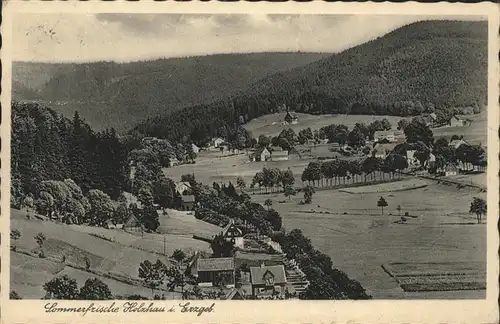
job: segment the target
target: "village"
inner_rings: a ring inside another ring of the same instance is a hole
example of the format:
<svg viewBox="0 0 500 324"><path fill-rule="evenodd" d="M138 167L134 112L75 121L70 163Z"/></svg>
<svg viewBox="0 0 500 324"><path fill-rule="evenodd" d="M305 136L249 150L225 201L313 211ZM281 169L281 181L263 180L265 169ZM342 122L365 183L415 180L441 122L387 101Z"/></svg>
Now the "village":
<svg viewBox="0 0 500 324"><path fill-rule="evenodd" d="M436 137L433 142L434 148L408 145L404 129L393 129L396 125L382 126L371 135L352 138L345 130L339 141L331 142L325 133L329 129L300 131L298 136L288 127L301 125L296 113L279 113L281 133L292 138L282 143L278 139L261 136L253 148L235 148L223 138L213 138L204 148L191 143L190 158L183 163L172 155L162 170L168 178L175 179L175 192L178 202L175 208L152 204L159 221L159 227L153 231L145 227L139 216L145 198L124 192L122 196L125 206L132 211L123 224L109 219L99 229L83 224L69 225L78 231L93 233L93 237L120 244L137 243L146 240L157 242L145 250L162 256L156 262L152 259L139 263L139 276L130 274L124 278L102 270L99 264L93 271L85 259L86 266L69 263L64 256L63 263L75 269L85 270L119 282L151 288L154 298L219 299L295 299L306 295L311 280L317 280L309 268L305 273L302 267L310 265L294 258L293 245L282 246L290 234L283 236L281 215L285 226L289 212L294 213L290 198L303 191L305 200L298 203L304 207L323 196L342 195L341 191L348 190L382 195L400 190L420 190L427 185L423 180L442 182L450 186L469 187L479 193L485 192L484 181L486 166L485 147L455 134L447 137ZM434 113L414 118L413 123L435 131L441 129L458 128L465 134L473 121L467 118L452 116L447 123L438 125ZM395 221L388 222L383 213L385 199L381 197L382 217L376 222L390 228L396 224L408 224L415 227L415 216L422 226L423 216L417 217L408 208L401 217L402 206L398 205L399 215L389 214ZM214 201L215 194L223 205L251 204L252 197L261 204L250 216L225 212ZM24 203L26 218L19 222L47 221L51 219L57 224L68 223L54 212L47 217L30 215L34 211L31 203ZM185 248L181 245L173 251L167 248L167 237L171 240L180 235L202 248ZM239 171L221 176L218 171L214 174L214 161L226 166L226 173L232 163L241 163ZM164 140L149 137L141 139L144 147L158 147ZM131 160L130 181L139 183L136 168L142 168L138 162ZM270 172L277 169L279 180L262 180L258 175ZM411 127L412 120L400 119L397 128ZM262 214L266 224L278 224L263 228L257 214ZM310 209L312 213L333 214L322 206L322 211ZM338 215L345 217L347 209L340 208ZM59 247L51 252L57 254L64 253ZM279 200L283 192L288 199ZM370 167L368 161L374 160L375 165ZM348 166L357 163L358 169ZM389 164L382 161L394 161ZM468 181L469 176L475 180Z"/></svg>

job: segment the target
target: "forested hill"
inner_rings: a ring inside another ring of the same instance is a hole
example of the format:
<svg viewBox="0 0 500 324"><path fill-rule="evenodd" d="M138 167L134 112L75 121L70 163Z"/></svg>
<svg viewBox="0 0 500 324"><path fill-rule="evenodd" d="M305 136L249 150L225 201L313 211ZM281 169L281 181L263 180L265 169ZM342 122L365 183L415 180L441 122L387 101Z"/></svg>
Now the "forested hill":
<svg viewBox="0 0 500 324"><path fill-rule="evenodd" d="M66 64L28 63L18 62L13 64L13 72L15 81L13 95L16 100L33 99L24 97L27 88L36 91L39 100L52 102L51 107L68 117L72 117L75 110L96 129L113 127L119 130L129 129L146 116L167 112L179 108L208 102L222 98L247 88L252 83L278 71L291 69L323 58L331 54L313 53L254 53L252 54L227 54L180 58L161 59L127 63L99 62L80 64ZM21 84L24 88L18 89Z"/></svg>
<svg viewBox="0 0 500 324"><path fill-rule="evenodd" d="M210 104L193 106L178 113L154 117L137 126L134 130L148 135L168 138L174 140L187 136L198 142L202 142L216 133L224 133L223 128L234 127L253 118L274 112L284 105L295 111L313 113L383 114L407 116L420 114L424 111L469 106L481 107L486 103L487 91L487 22L437 21L425 21L405 26L377 39L304 66L289 71L277 73L252 84L247 90L239 94Z"/></svg>

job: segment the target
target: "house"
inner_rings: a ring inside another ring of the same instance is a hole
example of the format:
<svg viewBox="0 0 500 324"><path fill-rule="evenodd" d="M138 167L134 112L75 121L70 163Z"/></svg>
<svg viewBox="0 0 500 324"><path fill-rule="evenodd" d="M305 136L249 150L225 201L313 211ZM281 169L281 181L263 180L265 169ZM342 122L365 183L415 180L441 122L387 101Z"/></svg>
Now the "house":
<svg viewBox="0 0 500 324"><path fill-rule="evenodd" d="M419 164L419 160L415 157L415 154L416 150L407 150L406 153L406 157L408 165L411 166L413 165L414 166L418 164Z"/></svg>
<svg viewBox="0 0 500 324"><path fill-rule="evenodd" d="M135 215L131 215L131 217L127 220L123 226L123 229L128 232L140 232L144 231L143 225L142 225L136 217Z"/></svg>
<svg viewBox="0 0 500 324"><path fill-rule="evenodd" d="M219 258L198 258L194 261L195 265L191 267L191 273L197 280L199 286L211 287L212 286L224 286L230 288L235 288L235 263L233 257Z"/></svg>
<svg viewBox="0 0 500 324"><path fill-rule="evenodd" d="M192 150L194 153L198 154L200 150L200 149L197 145L193 144L191 144Z"/></svg>
<svg viewBox="0 0 500 324"><path fill-rule="evenodd" d="M302 156L298 150L294 147L290 149L288 153L289 159L298 160L302 158Z"/></svg>
<svg viewBox="0 0 500 324"><path fill-rule="evenodd" d="M385 143L381 144L377 143L374 148L373 153L374 157L384 159L391 153L398 144L396 143Z"/></svg>
<svg viewBox="0 0 500 324"><path fill-rule="evenodd" d="M442 170L438 171L440 173L445 175L446 176L457 175L458 171L458 167L454 164L452 163L448 163Z"/></svg>
<svg viewBox="0 0 500 324"><path fill-rule="evenodd" d="M434 113L430 113L432 114L426 114L422 116L422 118L425 122L427 126L435 126L437 123L437 115Z"/></svg>
<svg viewBox="0 0 500 324"><path fill-rule="evenodd" d="M468 126L471 124L471 120L456 116L457 115L453 115L448 123L449 125L450 126L455 127L464 126Z"/></svg>
<svg viewBox="0 0 500 324"><path fill-rule="evenodd" d="M399 144L405 143L406 141L406 136L403 130L395 130L394 133L394 141Z"/></svg>
<svg viewBox="0 0 500 324"><path fill-rule="evenodd" d="M455 148L456 149L463 144L468 145L470 145L467 142L462 139L457 139L450 141L448 145Z"/></svg>
<svg viewBox="0 0 500 324"><path fill-rule="evenodd" d="M181 198L182 199L181 210L188 211L190 211L194 209L195 203L195 196L193 195L182 195Z"/></svg>
<svg viewBox="0 0 500 324"><path fill-rule="evenodd" d="M170 157L169 160L168 164L170 168L171 167L179 165L180 162L179 161L176 157Z"/></svg>
<svg viewBox="0 0 500 324"><path fill-rule="evenodd" d="M285 287L287 282L286 277L285 270L283 265L279 265L267 266L263 264L259 267L250 267L250 278L252 289L252 297L263 296L270 296L279 295L283 296L285 293Z"/></svg>
<svg viewBox="0 0 500 324"><path fill-rule="evenodd" d="M106 223L106 228L111 229L123 229L124 225L125 224L115 224L110 220L109 219Z"/></svg>
<svg viewBox="0 0 500 324"><path fill-rule="evenodd" d="M213 148L218 148L221 144L225 142L224 139L220 138L213 138L211 142L211 146L215 147Z"/></svg>
<svg viewBox="0 0 500 324"><path fill-rule="evenodd" d="M427 165L429 169L430 169L434 168L436 160L436 156L432 153L431 152L427 161Z"/></svg>
<svg viewBox="0 0 500 324"><path fill-rule="evenodd" d="M232 288L224 297L223 299L226 300L245 300L244 296L238 289L234 288Z"/></svg>
<svg viewBox="0 0 500 324"><path fill-rule="evenodd" d="M257 150L250 156L251 161L255 162L256 161L268 161L266 160L270 159L271 155L270 151L266 148L261 148Z"/></svg>
<svg viewBox="0 0 500 324"><path fill-rule="evenodd" d="M286 150L284 150L280 147L274 147L272 148L271 149L271 161L283 161L288 160L288 151Z"/></svg>
<svg viewBox="0 0 500 324"><path fill-rule="evenodd" d="M190 193L193 191L189 182L181 182L183 181L175 183L175 188L177 192L181 195L183 195L186 193Z"/></svg>
<svg viewBox="0 0 500 324"><path fill-rule="evenodd" d="M288 111L287 112L284 118L284 122L287 124L297 124L298 122L298 116L294 113L292 113Z"/></svg>
<svg viewBox="0 0 500 324"><path fill-rule="evenodd" d="M233 243L235 247L243 248L244 246L243 232L234 224L234 220L232 219L231 219L227 226L224 228L221 234L225 240Z"/></svg>
<svg viewBox="0 0 500 324"><path fill-rule="evenodd" d="M394 142L395 140L393 131L375 131L374 136L374 140L375 142L379 142L383 140L386 140L390 142Z"/></svg>
<svg viewBox="0 0 500 324"><path fill-rule="evenodd" d="M331 146L331 151L334 152L339 152L341 149L341 147L339 143L335 142L336 143L332 143Z"/></svg>

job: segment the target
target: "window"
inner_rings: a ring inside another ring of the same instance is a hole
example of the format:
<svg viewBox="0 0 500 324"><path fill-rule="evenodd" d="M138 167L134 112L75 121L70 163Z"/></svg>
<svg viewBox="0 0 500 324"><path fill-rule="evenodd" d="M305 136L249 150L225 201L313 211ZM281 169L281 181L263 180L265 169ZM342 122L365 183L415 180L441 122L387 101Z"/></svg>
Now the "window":
<svg viewBox="0 0 500 324"><path fill-rule="evenodd" d="M274 284L274 278L271 276L269 276L265 278L266 287L267 286L273 286Z"/></svg>

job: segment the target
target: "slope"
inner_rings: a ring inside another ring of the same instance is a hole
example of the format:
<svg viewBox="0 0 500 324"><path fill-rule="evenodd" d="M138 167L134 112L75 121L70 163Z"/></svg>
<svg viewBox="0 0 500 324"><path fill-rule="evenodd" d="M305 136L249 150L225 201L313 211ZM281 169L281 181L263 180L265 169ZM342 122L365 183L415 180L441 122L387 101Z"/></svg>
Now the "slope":
<svg viewBox="0 0 500 324"><path fill-rule="evenodd" d="M439 21L426 21L407 25L382 37L304 66L285 72L279 72L254 83L245 91L210 104L194 106L177 113L154 117L137 126L135 130L145 134L177 140L185 136L201 143L209 137L222 132L228 127L235 127L254 118L288 108L300 112L315 114L352 114L409 116L421 114L424 110L445 109L467 106L483 107L486 101L487 87L487 22Z"/></svg>
<svg viewBox="0 0 500 324"><path fill-rule="evenodd" d="M33 76L27 72L30 68L34 71L49 71L45 63L40 66L33 64L14 64L13 68L18 82L25 85L38 86L37 91L42 100L54 102L53 108L67 116L72 116L76 109L95 129L111 127L121 130L129 128L137 121L147 116L211 101L245 89L249 84L277 71L290 69L311 62L329 55L320 53L254 53L252 54L230 54L195 57L162 59L129 63L99 62L80 64L54 65L52 72L56 71L42 87L39 82L30 81ZM22 97L22 93L16 92L18 100L31 99Z"/></svg>

